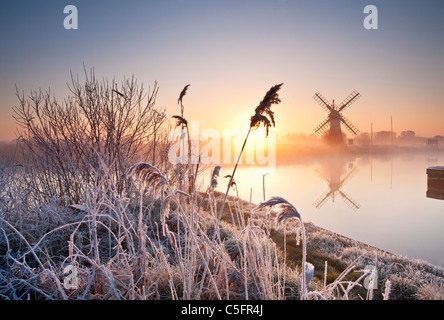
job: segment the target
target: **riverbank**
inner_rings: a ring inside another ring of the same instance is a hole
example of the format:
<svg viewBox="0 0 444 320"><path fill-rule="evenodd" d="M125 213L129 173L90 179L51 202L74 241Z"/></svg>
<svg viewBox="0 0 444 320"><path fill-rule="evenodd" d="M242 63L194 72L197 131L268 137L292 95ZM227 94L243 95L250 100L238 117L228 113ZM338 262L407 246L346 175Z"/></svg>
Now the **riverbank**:
<svg viewBox="0 0 444 320"><path fill-rule="evenodd" d="M57 201L42 203L30 210L15 206L3 211L0 217L2 232L0 239L0 299L111 300L115 299L136 300L185 300L246 299L285 300L302 299L302 247L301 225L298 219L288 219L285 230L280 227L276 229L276 214L272 211L251 211L256 205L231 195L227 199L219 224L217 218L225 194L211 191L206 193L197 192L194 203L187 202L188 197L182 198L180 207L169 197L162 199L153 199L150 193L130 198L109 194L91 192L84 204L65 206ZM407 259L321 228L308 221L304 221L306 244L306 260L314 269L305 276L309 278L306 299L320 299L351 300L387 298L393 300L418 299L444 299L444 270L423 261ZM369 288L367 274L362 271L373 267L376 271L375 285Z"/></svg>
<svg viewBox="0 0 444 320"><path fill-rule="evenodd" d="M352 271L343 278L349 281L354 281L359 278L363 269L376 267L377 273L377 284L373 295L374 299L382 299L386 288L385 283L390 280L390 299L397 300L444 300L444 269L423 260L409 258L397 255L317 226L306 220L304 224L307 241L307 261L314 265L314 280L312 284L312 290L319 290L325 285L333 282L348 268L354 266ZM256 205L251 203L229 195L228 199L232 206L236 205L243 210L246 222L249 218L258 219L265 219L271 237L283 254L285 250L289 266L301 266L302 246L297 234L298 228L297 223L288 225L284 236L284 231L280 229L275 230L273 213L259 214L255 217L251 214L251 209ZM367 289L361 286L354 293L354 299L365 299ZM233 223L231 208L224 210L223 219L229 223ZM216 197L221 201L223 194L217 193ZM284 242L287 246L284 251Z"/></svg>

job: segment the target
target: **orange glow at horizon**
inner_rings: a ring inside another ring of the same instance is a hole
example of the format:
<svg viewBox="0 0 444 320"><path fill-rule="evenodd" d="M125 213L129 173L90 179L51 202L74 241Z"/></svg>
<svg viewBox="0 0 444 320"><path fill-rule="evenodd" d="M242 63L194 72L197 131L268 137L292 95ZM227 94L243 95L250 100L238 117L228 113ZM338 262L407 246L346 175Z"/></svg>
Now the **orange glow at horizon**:
<svg viewBox="0 0 444 320"><path fill-rule="evenodd" d="M182 1L162 2L145 1L129 7L117 2L106 4L112 8L101 14L102 4L92 2L82 3L82 24L73 32L54 27L53 15L58 9L48 2L24 6L8 3L4 23L10 27L2 33L4 48L0 61L2 75L0 85L0 140L10 140L16 137L12 108L18 101L15 95L15 84L27 94L32 90L51 88L60 103L70 94L65 84L70 81L70 72L83 78L83 68L94 68L97 77L120 82L133 75L147 89L157 80L159 87L157 106L166 109L168 117L179 114L178 97L185 84L191 84L184 99L185 117L188 121L199 121L201 129L212 128L221 132L225 129L243 129L248 127L250 117L268 89L275 84L284 83L279 93L282 103L272 106L276 119L276 131L278 136L294 133L312 134L315 127L328 116L311 97L319 90L328 100L341 101L355 89L363 96L343 113L361 132L369 132L372 124L374 131L389 130L391 117L396 134L412 129L419 136L443 135L444 102L444 45L442 41L443 22L440 9L418 3L401 6L391 2L382 2L377 6L385 24L379 30L369 31L362 27L362 3L342 1L327 2L271 1L266 2L248 1L219 2L207 1L186 2ZM38 17L41 23L35 29L30 21ZM113 24L109 21L124 21L124 24ZM29 51L29 43L36 44Z"/></svg>
<svg viewBox="0 0 444 320"><path fill-rule="evenodd" d="M362 97L345 110L344 114L360 131L369 133L372 125L374 132L386 130L390 130L392 119L394 132L399 136L402 131L409 130L415 131L417 136L432 137L436 135L444 135L444 128L441 123L444 118L444 109L440 105L438 92L428 97L404 94L404 96L365 91L356 86ZM222 134L224 130L235 130L246 131L249 126L249 119L257 105L268 88L263 85L258 86L254 90L244 91L240 89L229 94L225 92L221 94L217 92L201 93L199 87L192 85L184 99L185 111L185 117L190 121L199 121L200 130L215 129ZM315 88L296 94L291 93L292 89L291 84L284 83L280 93L281 103L271 107L275 114L277 135L280 137L290 133L314 134L314 128L324 120L328 115L312 98ZM0 120L0 140L11 140L16 138L17 128L13 118L12 106L17 105L16 97L7 104L11 107L8 112L4 112ZM170 102L177 100L176 94L166 97L160 89L157 106L165 107L168 118L179 113L179 106ZM328 100L342 101L355 87L348 90L334 91L330 89L317 88ZM240 102L234 101L230 96L242 97ZM57 95L60 102L67 96ZM350 135L342 125L343 131Z"/></svg>

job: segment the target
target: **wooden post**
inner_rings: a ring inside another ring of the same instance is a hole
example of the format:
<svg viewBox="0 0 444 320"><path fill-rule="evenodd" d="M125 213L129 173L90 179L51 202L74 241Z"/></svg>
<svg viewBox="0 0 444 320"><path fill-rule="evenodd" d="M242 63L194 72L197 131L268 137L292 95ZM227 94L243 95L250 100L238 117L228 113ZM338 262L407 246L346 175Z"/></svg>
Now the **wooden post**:
<svg viewBox="0 0 444 320"><path fill-rule="evenodd" d="M265 175L269 174L268 173L268 172L264 174L263 177L263 201L265 201Z"/></svg>
<svg viewBox="0 0 444 320"><path fill-rule="evenodd" d="M428 177L427 180L427 191L426 196L429 198L444 200L444 166L437 166L433 167L429 167L426 172Z"/></svg>

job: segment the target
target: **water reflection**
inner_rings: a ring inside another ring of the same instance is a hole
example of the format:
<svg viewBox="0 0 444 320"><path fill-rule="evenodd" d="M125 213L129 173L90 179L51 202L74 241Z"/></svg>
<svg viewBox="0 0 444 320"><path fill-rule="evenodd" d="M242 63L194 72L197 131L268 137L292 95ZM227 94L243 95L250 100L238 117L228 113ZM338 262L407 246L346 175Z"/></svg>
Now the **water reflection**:
<svg viewBox="0 0 444 320"><path fill-rule="evenodd" d="M349 207L354 211L358 210L360 206L351 196L342 190L342 188L356 173L356 168L353 163L349 163L348 167L348 171L345 169L346 165L341 159L337 159L328 162L324 166L324 170L316 169L317 174L324 180L327 182L328 188L313 204L319 210L330 198L333 203L337 197L341 198L347 205Z"/></svg>
<svg viewBox="0 0 444 320"><path fill-rule="evenodd" d="M444 151L434 153L416 152L402 152L347 155L343 157L326 155L317 157L296 157L294 163L278 166L263 179L264 171L254 167L239 167L236 173L236 182L239 189L239 196L244 199L251 199L255 203L263 202L263 190L265 189L267 199L273 196L280 196L291 202L303 215L304 219L321 227L391 252L418 259L423 259L444 268L444 201L426 197L427 183L426 169L433 166L442 166L444 162ZM231 174L233 168L222 168L221 175ZM219 191L226 192L226 183L220 182Z"/></svg>

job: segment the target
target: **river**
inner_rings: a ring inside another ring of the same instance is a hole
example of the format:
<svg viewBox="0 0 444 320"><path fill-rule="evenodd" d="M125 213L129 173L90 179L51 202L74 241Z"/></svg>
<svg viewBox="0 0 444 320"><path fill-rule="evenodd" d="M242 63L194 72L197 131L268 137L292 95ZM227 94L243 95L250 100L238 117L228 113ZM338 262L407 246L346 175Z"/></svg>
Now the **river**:
<svg viewBox="0 0 444 320"><path fill-rule="evenodd" d="M426 169L431 166L444 165L444 156L442 152L424 152L420 153L405 152L393 154L306 157L287 165L279 165L273 170L264 167L246 166L238 166L235 177L240 197L246 200L252 199L255 204L263 200L263 185L265 181L265 199L275 196L284 197L296 207L305 221L310 221L319 226L396 254L415 259L421 259L444 268L444 201L426 197L427 185ZM225 192L228 179L221 178L227 174L231 174L231 168L222 168L218 188L220 192Z"/></svg>

